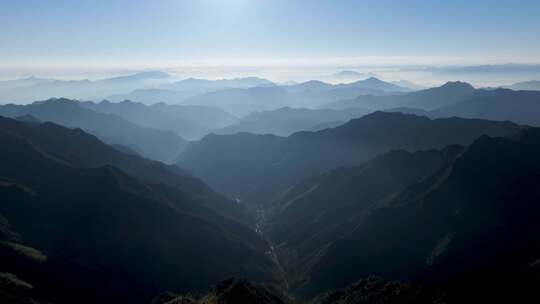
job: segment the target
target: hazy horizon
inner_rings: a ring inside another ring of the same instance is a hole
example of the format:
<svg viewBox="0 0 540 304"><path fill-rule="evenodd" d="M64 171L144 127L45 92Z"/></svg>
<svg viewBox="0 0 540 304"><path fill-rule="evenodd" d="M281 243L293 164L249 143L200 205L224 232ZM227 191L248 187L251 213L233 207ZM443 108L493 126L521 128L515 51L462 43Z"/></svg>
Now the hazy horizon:
<svg viewBox="0 0 540 304"><path fill-rule="evenodd" d="M223 0L134 2L130 1L24 1L0 0L0 42L0 80L7 80L32 76L62 79L97 79L149 70L162 70L180 78L197 77L209 79L258 76L278 82L318 79L341 70L354 70L365 74L374 73L387 80L407 79L425 85L435 85L450 80L456 80L458 75L435 76L425 72L435 68L508 64L540 64L540 26L540 19L533 17L540 8L538 1L523 1L518 5L509 5L504 1L456 1L445 3L419 0L397 3L390 1L271 1ZM462 79L480 86L498 85L540 77L534 74L497 75L493 78L476 76Z"/></svg>
<svg viewBox="0 0 540 304"><path fill-rule="evenodd" d="M214 80L253 77L264 78L276 83L301 82L312 80L318 80L334 84L351 82L374 77L387 81L397 81L406 80L421 86L437 86L450 81L466 81L477 87L494 87L508 85L520 82L540 79L540 65L534 64L525 64L505 63L501 64L453 65L398 65L376 66L316 66L269 66L265 67L255 66L247 66L241 67L229 66L225 67L215 66L169 67L161 66L142 68L135 67L129 68L104 67L82 68L53 68L1 69L0 74L0 81L15 80L33 77L38 78L47 78L59 80L100 80L115 77L132 75L137 73L153 71L160 71L170 74L175 81L191 78L196 78ZM355 77L345 78L333 77L337 74L344 71L357 73Z"/></svg>

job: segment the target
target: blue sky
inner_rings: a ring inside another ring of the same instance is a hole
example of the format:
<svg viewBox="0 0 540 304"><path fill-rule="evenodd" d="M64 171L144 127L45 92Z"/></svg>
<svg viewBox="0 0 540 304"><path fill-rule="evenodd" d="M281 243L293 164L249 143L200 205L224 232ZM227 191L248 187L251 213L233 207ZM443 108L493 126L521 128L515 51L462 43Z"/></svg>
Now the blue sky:
<svg viewBox="0 0 540 304"><path fill-rule="evenodd" d="M493 0L464 1L412 0L407 1L319 0L129 0L48 0L0 0L0 67L41 65L154 66L173 64L212 65L303 64L352 62L380 64L439 63L540 62L540 0L505 1Z"/></svg>

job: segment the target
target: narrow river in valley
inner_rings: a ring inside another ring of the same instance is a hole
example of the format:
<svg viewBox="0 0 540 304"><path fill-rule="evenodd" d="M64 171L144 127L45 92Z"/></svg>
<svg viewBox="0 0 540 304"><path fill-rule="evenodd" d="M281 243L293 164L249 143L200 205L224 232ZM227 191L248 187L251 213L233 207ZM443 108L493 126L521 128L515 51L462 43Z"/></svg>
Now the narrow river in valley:
<svg viewBox="0 0 540 304"><path fill-rule="evenodd" d="M256 217L257 221L255 231L267 242L269 249L266 253L271 259L275 265L277 273L277 277L285 291L288 291L290 286L287 278L287 274L283 266L280 261L279 256L276 251L276 247L274 243L265 235L264 230L264 225L267 220L266 213L268 212L261 207L257 207L256 213Z"/></svg>

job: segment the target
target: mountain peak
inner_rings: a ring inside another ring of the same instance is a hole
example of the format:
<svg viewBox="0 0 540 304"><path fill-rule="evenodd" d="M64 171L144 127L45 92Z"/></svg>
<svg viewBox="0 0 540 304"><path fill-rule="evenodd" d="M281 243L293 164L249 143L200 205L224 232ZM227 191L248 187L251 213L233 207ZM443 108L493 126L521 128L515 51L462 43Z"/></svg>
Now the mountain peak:
<svg viewBox="0 0 540 304"><path fill-rule="evenodd" d="M108 78L101 80L102 81L117 82L132 81L151 80L164 79L169 78L172 76L167 73L160 71L142 71L144 72L140 72L133 74ZM86 80L87 81L91 82L92 81Z"/></svg>
<svg viewBox="0 0 540 304"><path fill-rule="evenodd" d="M76 105L78 101L62 97L59 98L50 98L46 100L41 101L37 101L32 104L40 105L42 104L59 105Z"/></svg>
<svg viewBox="0 0 540 304"><path fill-rule="evenodd" d="M424 116L419 116L414 114L399 112L378 111L376 111L357 119L378 119L399 118L405 117L414 118L412 117L417 118L426 119L430 120L430 119Z"/></svg>
<svg viewBox="0 0 540 304"><path fill-rule="evenodd" d="M390 84L381 80L376 77L372 76L363 80L359 80L352 83L350 84L357 85L373 85Z"/></svg>
<svg viewBox="0 0 540 304"><path fill-rule="evenodd" d="M252 283L244 279L231 278L220 283L212 290L210 292L211 297L217 298L219 303L251 303L274 304L281 304L288 303L288 300L276 292L265 286Z"/></svg>
<svg viewBox="0 0 540 304"><path fill-rule="evenodd" d="M329 84L319 80L310 80L305 82L304 82L297 85L295 86L299 87L311 89L323 88L327 88L333 86Z"/></svg>
<svg viewBox="0 0 540 304"><path fill-rule="evenodd" d="M142 103L133 101L131 100L127 99L122 101L121 100L120 104L130 105L134 105L136 104L138 105L142 105Z"/></svg>
<svg viewBox="0 0 540 304"><path fill-rule="evenodd" d="M311 80L307 81L301 84L317 84L326 85L328 84L324 82L319 80Z"/></svg>
<svg viewBox="0 0 540 304"><path fill-rule="evenodd" d="M475 90L475 88L470 84L466 82L458 81L449 81L440 87L442 88L451 89L470 90Z"/></svg>
<svg viewBox="0 0 540 304"><path fill-rule="evenodd" d="M391 83L382 80L376 77L372 76L363 80L361 80L348 84L349 86L353 86L359 88L365 88L384 91L401 91L406 90L406 89Z"/></svg>
<svg viewBox="0 0 540 304"><path fill-rule="evenodd" d="M364 80L366 82L384 82L376 77L372 76L373 77L370 77Z"/></svg>

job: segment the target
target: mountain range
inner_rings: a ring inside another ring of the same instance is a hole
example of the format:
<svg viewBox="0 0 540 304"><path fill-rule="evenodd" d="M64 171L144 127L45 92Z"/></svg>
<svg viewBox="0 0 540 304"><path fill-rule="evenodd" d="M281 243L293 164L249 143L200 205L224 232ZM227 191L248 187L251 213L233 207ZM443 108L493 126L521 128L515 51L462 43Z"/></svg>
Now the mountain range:
<svg viewBox="0 0 540 304"><path fill-rule="evenodd" d="M503 121L512 121L517 123L535 126L540 126L540 92L536 91L515 91L507 89L490 90L481 91L472 98L430 111L430 115L434 117L450 117L454 116L472 118L476 118Z"/></svg>
<svg viewBox="0 0 540 304"><path fill-rule="evenodd" d="M441 86L395 96L378 96L368 95L358 96L352 99L333 102L322 106L324 108L328 108L341 109L355 107L361 107L380 110L390 108L400 107L417 108L425 110L431 110L455 103L462 100L471 98L477 91L474 87L467 83L461 82L449 82Z"/></svg>
<svg viewBox="0 0 540 304"><path fill-rule="evenodd" d="M314 177L308 178L281 192L268 202L266 220L261 226L266 235L271 239L289 271L291 284L302 284L303 274L318 258L318 253L338 239L354 230L358 218L376 202L396 194L413 184L445 168L463 151L463 147L455 145L438 150L433 149L411 153L403 150L396 150L389 152L359 166L336 168Z"/></svg>
<svg viewBox="0 0 540 304"><path fill-rule="evenodd" d="M163 86L164 89L168 89L178 91L187 91L197 89L212 90L216 90L228 88L248 88L255 87L274 86L274 83L266 79L255 77L243 77L245 78L222 79L212 80L192 78L185 79L180 81L169 84Z"/></svg>
<svg viewBox="0 0 540 304"><path fill-rule="evenodd" d="M323 104L344 99L351 98L366 94L377 95L384 95L401 94L410 90L372 77L367 79L345 84L340 84L334 85L319 81L312 81L286 86L261 86L244 89L239 88L220 90L196 96L185 101L184 104L212 106L218 107L237 116L244 116L254 111L274 110L283 107L296 107L315 108Z"/></svg>
<svg viewBox="0 0 540 304"><path fill-rule="evenodd" d="M171 81L172 77L166 73L158 71L149 71L129 75L97 80L64 80L37 78L33 77L18 80L4 81L0 82L0 95L2 99L1 103L29 103L36 100L42 100L50 98L94 99L117 93L126 92L143 88L149 88L163 84Z"/></svg>
<svg viewBox="0 0 540 304"><path fill-rule="evenodd" d="M255 112L241 118L236 122L213 132L217 134L233 134L243 132L258 134L272 134L280 136L287 136L300 131L316 131L328 128L328 124L339 125L343 124L351 119L363 116L371 112L370 110L358 108L343 110L321 109L312 109L283 107L276 110Z"/></svg>
<svg viewBox="0 0 540 304"><path fill-rule="evenodd" d="M160 71L98 81L74 82L70 88L86 95L92 86L118 96L141 89L149 100L111 102L80 99L53 98L24 105L10 104L0 106L0 303L170 303L212 304L217 303L309 304L396 303L537 303L536 285L540 278L540 159L540 92L502 88L477 89L465 82L450 82L438 87L413 91L404 82L392 83L373 78L345 84L331 84L315 80L302 83L277 84L258 77L214 80L190 79L178 81ZM48 79L31 78L0 83L0 92L31 92L34 86L50 86L69 93L63 81L54 84ZM183 101L172 104L153 99L152 94L184 95Z"/></svg>
<svg viewBox="0 0 540 304"><path fill-rule="evenodd" d="M175 158L185 146L186 142L182 137L171 131L166 131L140 126L113 114L106 114L94 111L83 106L76 101L65 99L51 99L46 101L38 102L27 105L14 105L12 104L0 106L0 115L13 118L26 115L30 115L40 121L50 121L65 126L75 128L80 128L99 137L102 140L109 143L124 146L140 154L152 159L169 162Z"/></svg>
<svg viewBox="0 0 540 304"><path fill-rule="evenodd" d="M227 89L245 89L253 87L265 87L274 86L275 84L268 80L256 77L243 77L245 78L223 79L213 80L190 78L179 81L168 83L152 88L140 88L129 92L107 96L106 99L117 102L126 100L130 100L147 104L164 103L176 104L181 103L190 98L210 92Z"/></svg>
<svg viewBox="0 0 540 304"><path fill-rule="evenodd" d="M450 144L469 144L481 135L503 136L515 133L521 127L509 122L496 122L481 120L454 118L434 119L399 113L376 112L357 119L353 119L339 127L313 132L299 132L287 137L241 133L230 135L208 135L199 141L190 143L180 155L178 164L204 179L215 189L233 197L244 197L260 192L280 190L305 178L339 166L359 164L382 153L397 149L412 151L433 148L441 148Z"/></svg>
<svg viewBox="0 0 540 304"><path fill-rule="evenodd" d="M359 279L373 274L386 277L412 281L435 287L445 286L447 294L455 301L469 297L469 301L523 301L532 294L527 289L536 279L536 263L539 254L538 241L538 223L534 218L538 213L538 155L540 139L539 129L525 129L507 138L480 137L455 158L449 164L392 195L374 200L366 210L349 216L349 231L342 231L339 238L310 257L311 261L305 269L308 279L303 286L305 292L313 292L317 290L345 286Z"/></svg>
<svg viewBox="0 0 540 304"><path fill-rule="evenodd" d="M0 95L3 99L1 103L29 103L36 100L42 100L50 98L65 98L85 100L97 100L106 99L117 102L125 100L131 100L151 104L160 102L179 103L188 98L208 92L229 88L247 88L259 86L270 86L275 85L270 81L262 78L252 77L213 80L190 78L178 81L170 74L160 71L147 71L128 75L96 80L65 80L31 77L14 80L0 81Z"/></svg>
<svg viewBox="0 0 540 304"><path fill-rule="evenodd" d="M125 101L118 103L110 102L106 100L98 103L90 102L85 102L79 103L84 107L100 113L113 114L141 126L166 131L171 131L188 140L199 139L208 133L212 130L225 127L235 123L238 119L234 116L222 110L212 107L181 105L172 105L161 103L150 106L140 103L129 101Z"/></svg>
<svg viewBox="0 0 540 304"><path fill-rule="evenodd" d="M540 93L536 91L516 91L508 89L475 89L469 84L461 82L449 82L440 87L417 91L401 95L389 96L360 96L353 99L343 100L327 104L321 108L338 109L357 108L418 113L431 117L458 117L475 118L502 121L509 120L517 123L535 126L540 126Z"/></svg>
<svg viewBox="0 0 540 304"><path fill-rule="evenodd" d="M202 182L174 166L168 166L136 156L122 153L80 130L72 130L50 123L33 125L2 117L0 136L2 147L0 154L2 173L0 181L1 255L4 262L2 271L15 274L33 286L33 292L46 300L50 298L59 303L69 303L85 289L94 291L79 302L84 303L107 302L118 300L144 303L163 289L182 291L203 290L215 282L230 276L242 276L270 280L273 264L264 253L268 245L246 224L242 224L244 213L239 205L214 192ZM212 248L219 248L221 254L215 255Z"/></svg>

